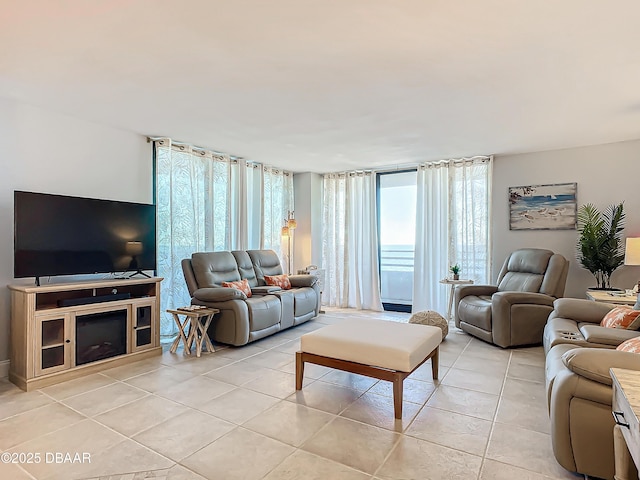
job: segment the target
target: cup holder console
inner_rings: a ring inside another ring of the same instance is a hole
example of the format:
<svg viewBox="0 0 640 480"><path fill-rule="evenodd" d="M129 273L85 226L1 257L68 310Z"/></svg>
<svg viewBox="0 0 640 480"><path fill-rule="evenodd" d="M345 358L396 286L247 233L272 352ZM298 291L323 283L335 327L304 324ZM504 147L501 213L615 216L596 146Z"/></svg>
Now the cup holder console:
<svg viewBox="0 0 640 480"><path fill-rule="evenodd" d="M559 332L560 336L564 339L573 340L577 340L581 338L581 336L579 333L567 331L561 331L563 332Z"/></svg>

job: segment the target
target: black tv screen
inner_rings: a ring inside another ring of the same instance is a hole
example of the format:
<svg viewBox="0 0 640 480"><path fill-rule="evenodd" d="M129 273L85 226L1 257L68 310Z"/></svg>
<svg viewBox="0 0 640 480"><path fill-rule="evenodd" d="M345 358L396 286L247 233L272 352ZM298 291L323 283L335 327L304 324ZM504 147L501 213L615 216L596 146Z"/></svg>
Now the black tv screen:
<svg viewBox="0 0 640 480"><path fill-rule="evenodd" d="M14 278L135 271L156 270L156 210L154 205L20 191L14 191Z"/></svg>

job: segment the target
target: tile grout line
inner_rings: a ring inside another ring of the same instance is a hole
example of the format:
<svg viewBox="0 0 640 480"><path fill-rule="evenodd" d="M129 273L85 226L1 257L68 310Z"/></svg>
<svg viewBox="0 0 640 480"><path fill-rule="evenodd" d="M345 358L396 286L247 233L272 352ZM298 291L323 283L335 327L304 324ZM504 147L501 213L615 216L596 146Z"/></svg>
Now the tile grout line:
<svg viewBox="0 0 640 480"><path fill-rule="evenodd" d="M495 411L491 422L491 426L490 430L482 457L480 468L478 474L478 480L480 480L482 475L483 470L485 465L486 457L493 434L496 421L499 409L502 402L502 397L508 376L509 369L511 364L513 351L509 351L509 359L507 363L507 367L505 371Z"/></svg>

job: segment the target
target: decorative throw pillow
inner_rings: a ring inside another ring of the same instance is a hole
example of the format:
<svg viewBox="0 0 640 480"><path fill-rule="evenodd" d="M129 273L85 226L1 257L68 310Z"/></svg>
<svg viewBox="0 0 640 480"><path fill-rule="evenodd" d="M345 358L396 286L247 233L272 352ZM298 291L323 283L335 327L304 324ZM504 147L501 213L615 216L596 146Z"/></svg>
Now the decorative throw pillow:
<svg viewBox="0 0 640 480"><path fill-rule="evenodd" d="M636 330L640 327L640 319L637 318L640 314L640 310L634 310L629 306L622 306L614 308L605 315L600 324L602 327Z"/></svg>
<svg viewBox="0 0 640 480"><path fill-rule="evenodd" d="M634 353L640 353L640 337L635 337L624 342L617 347L616 350L625 352Z"/></svg>
<svg viewBox="0 0 640 480"><path fill-rule="evenodd" d="M248 298L252 296L252 292L247 279L242 279L244 280L229 282L222 282L222 286L224 287L237 289L243 292Z"/></svg>
<svg viewBox="0 0 640 480"><path fill-rule="evenodd" d="M288 275L285 274L281 275L275 275L271 276L267 275L264 276L266 284L273 286L277 286L284 290L291 289L291 284Z"/></svg>

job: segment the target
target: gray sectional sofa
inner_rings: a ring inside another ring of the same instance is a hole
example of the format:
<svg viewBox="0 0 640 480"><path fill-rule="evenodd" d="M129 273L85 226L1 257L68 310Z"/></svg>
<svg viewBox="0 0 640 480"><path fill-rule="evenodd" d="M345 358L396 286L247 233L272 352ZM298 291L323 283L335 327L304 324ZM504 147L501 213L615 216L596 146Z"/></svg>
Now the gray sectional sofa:
<svg viewBox="0 0 640 480"><path fill-rule="evenodd" d="M203 305L219 309L221 313L216 316L209 329L210 338L216 341L236 346L244 345L306 321L317 316L320 310L320 293L317 277L310 275L292 275L288 277L293 288L283 291L279 287L267 286L264 279L264 275L279 275L283 273L279 258L273 250L249 250L247 251L227 251L194 253L191 258L182 260L183 272L193 305ZM246 278L251 288L252 294L249 298L240 290L222 287L222 282L238 281Z"/></svg>
<svg viewBox="0 0 640 480"><path fill-rule="evenodd" d="M612 401L612 380L608 369L613 367L640 371L640 354L614 350L623 341L640 335L638 331L602 327L598 324L608 312L617 305L580 299L564 298L554 301L554 308L545 327L543 340L546 357L546 383L548 404L552 429L551 433L554 453L558 463L569 471L609 480L614 478L614 463Z"/></svg>

